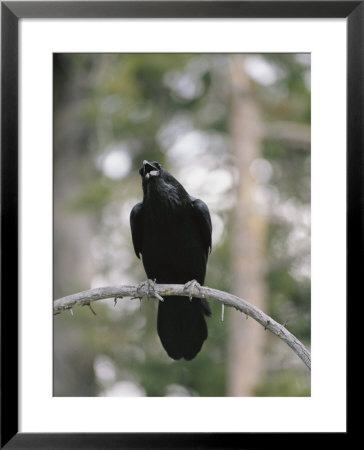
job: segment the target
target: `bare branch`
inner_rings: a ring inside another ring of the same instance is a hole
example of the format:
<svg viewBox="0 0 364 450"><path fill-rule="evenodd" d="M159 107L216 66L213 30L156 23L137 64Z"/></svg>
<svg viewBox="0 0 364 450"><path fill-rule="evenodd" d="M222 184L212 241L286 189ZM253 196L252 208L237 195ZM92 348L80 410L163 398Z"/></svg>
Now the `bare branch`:
<svg viewBox="0 0 364 450"><path fill-rule="evenodd" d="M275 123L266 124L264 131L264 137L271 140L275 140L283 142L296 146L298 145L309 149L311 144L311 132L310 127L304 124L292 122L273 122Z"/></svg>
<svg viewBox="0 0 364 450"><path fill-rule="evenodd" d="M251 317L266 329L270 331L290 346L295 353L299 356L309 369L311 369L311 358L310 354L303 344L291 333L282 325L277 322L259 309L245 300L226 292L203 286L194 288L193 297L215 300L227 306L233 307ZM146 298L148 294L147 287L141 287L137 285L123 286L110 286L97 288L81 292L64 297L54 301L53 308L54 314L58 314L62 311L71 309L76 305L90 305L92 302L108 298L116 299L124 297L141 298ZM184 285L160 284L155 284L155 292L162 296L168 296L175 295L188 297L190 295Z"/></svg>

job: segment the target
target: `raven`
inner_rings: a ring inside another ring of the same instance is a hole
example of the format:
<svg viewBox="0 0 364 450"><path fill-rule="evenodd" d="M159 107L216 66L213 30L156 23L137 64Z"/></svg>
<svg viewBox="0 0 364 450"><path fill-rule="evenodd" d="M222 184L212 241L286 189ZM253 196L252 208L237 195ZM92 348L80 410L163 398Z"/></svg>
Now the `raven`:
<svg viewBox="0 0 364 450"><path fill-rule="evenodd" d="M133 245L138 259L142 254L142 262L148 278L158 283L191 285L204 283L208 255L211 250L211 239L212 227L208 207L204 202L189 195L181 184L157 162L144 161L139 171L142 178L143 201L134 206L130 215L130 221ZM173 359L178 360L182 358L189 360L193 359L201 349L203 343L207 337L207 327L204 316L211 316L211 309L206 300L192 297L168 296L158 306L157 330L162 344L168 355Z"/></svg>

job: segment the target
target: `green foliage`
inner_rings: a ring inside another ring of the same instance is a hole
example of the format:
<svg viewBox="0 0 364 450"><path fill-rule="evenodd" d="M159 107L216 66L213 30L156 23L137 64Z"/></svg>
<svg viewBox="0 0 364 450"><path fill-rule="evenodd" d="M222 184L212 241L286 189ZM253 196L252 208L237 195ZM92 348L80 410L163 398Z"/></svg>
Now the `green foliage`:
<svg viewBox="0 0 364 450"><path fill-rule="evenodd" d="M311 394L310 386L307 382L307 379L298 372L291 374L270 375L269 379L264 379L264 383L261 384L257 387L255 392L256 396L265 397L309 397Z"/></svg>
<svg viewBox="0 0 364 450"><path fill-rule="evenodd" d="M79 212L83 211L99 211L108 204L113 189L113 185L108 180L104 180L100 182L100 180L91 180L89 183L84 185L83 188L78 197L75 197L70 204L70 208L75 211Z"/></svg>

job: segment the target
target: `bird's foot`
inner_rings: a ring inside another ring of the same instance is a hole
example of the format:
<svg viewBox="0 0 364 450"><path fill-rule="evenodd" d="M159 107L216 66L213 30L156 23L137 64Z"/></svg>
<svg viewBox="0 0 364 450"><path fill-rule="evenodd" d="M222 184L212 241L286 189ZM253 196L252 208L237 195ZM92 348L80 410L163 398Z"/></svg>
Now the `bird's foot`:
<svg viewBox="0 0 364 450"><path fill-rule="evenodd" d="M200 289L201 287L201 285L195 280L191 280L185 284L183 290L188 292L190 301L192 300L194 289L197 288L200 294L201 291Z"/></svg>
<svg viewBox="0 0 364 450"><path fill-rule="evenodd" d="M147 279L147 280L139 284L137 288L137 291L138 297L140 292L140 298L145 298L145 296L148 300L151 298L155 298L159 300L160 301L164 301L163 297L162 297L156 292L155 287L155 280Z"/></svg>

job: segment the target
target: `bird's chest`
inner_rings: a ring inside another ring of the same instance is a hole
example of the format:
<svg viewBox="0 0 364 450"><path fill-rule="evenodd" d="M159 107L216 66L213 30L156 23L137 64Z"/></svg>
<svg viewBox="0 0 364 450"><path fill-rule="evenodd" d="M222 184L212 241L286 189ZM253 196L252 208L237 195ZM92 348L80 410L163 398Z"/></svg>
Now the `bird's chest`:
<svg viewBox="0 0 364 450"><path fill-rule="evenodd" d="M186 208L172 209L158 209L156 208L145 213L143 220L143 236L146 237L143 247L144 252L149 249L160 250L166 257L168 253L177 251L181 252L189 236L193 238L196 231L194 221L191 212Z"/></svg>
<svg viewBox="0 0 364 450"><path fill-rule="evenodd" d="M143 222L143 261L148 277L156 278L160 282L184 282L197 277L196 272L200 272L199 268L203 262L199 261L201 252L201 242L192 211L187 208L180 208L175 211L172 207L167 211L159 210L156 208L152 211L146 211Z"/></svg>

